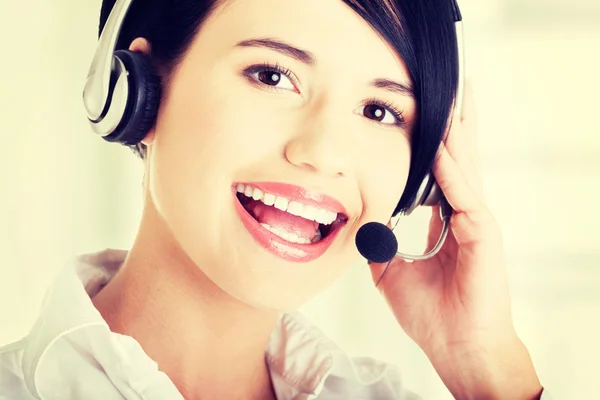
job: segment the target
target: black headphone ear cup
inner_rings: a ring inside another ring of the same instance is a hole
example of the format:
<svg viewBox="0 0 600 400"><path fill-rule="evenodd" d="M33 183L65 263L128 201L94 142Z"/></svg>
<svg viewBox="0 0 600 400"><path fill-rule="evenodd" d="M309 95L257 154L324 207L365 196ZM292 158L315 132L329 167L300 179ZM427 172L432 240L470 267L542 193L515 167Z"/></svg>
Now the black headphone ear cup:
<svg viewBox="0 0 600 400"><path fill-rule="evenodd" d="M156 120L160 98L161 82L152 65L149 57L145 54L126 50L119 50L114 53L123 63L127 72L128 87L129 91L125 113L114 132L103 138L110 142L117 142L127 145L136 145L142 140L153 126Z"/></svg>
<svg viewBox="0 0 600 400"><path fill-rule="evenodd" d="M410 215L417 207L422 206L433 206L439 203L441 195L441 191L435 180L433 173L430 172L426 175L421 184L418 190L415 198L412 204L409 205L404 211L404 215Z"/></svg>
<svg viewBox="0 0 600 400"><path fill-rule="evenodd" d="M431 183L429 189L424 197L421 205L426 206L435 206L439 204L443 196L443 194L440 187L431 174Z"/></svg>

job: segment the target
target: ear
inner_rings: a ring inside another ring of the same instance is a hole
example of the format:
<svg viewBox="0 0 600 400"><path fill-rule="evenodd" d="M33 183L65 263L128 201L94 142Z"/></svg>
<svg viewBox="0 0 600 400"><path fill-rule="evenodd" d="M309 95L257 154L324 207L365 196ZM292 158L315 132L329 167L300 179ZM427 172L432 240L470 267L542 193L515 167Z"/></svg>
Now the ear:
<svg viewBox="0 0 600 400"><path fill-rule="evenodd" d="M134 39L130 45L128 50L135 52L142 53L149 56L151 53L151 46L150 42L146 39L142 37L137 37L139 38ZM155 134L155 128L150 129L144 138L141 142L147 146L151 145L153 143Z"/></svg>
<svg viewBox="0 0 600 400"><path fill-rule="evenodd" d="M148 55L152 54L151 53L151 47L150 43L147 39L140 37L138 37L130 44L129 49L130 51L142 53Z"/></svg>

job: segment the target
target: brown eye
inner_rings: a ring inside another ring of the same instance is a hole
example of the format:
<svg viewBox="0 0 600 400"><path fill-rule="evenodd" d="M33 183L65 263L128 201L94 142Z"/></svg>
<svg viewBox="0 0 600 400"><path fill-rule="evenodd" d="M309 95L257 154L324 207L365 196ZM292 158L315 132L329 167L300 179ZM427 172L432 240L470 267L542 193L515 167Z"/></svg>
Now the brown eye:
<svg viewBox="0 0 600 400"><path fill-rule="evenodd" d="M363 113L367 118L375 120L379 122L383 121L384 117L385 119L386 109L380 106L372 104L368 105L365 105Z"/></svg>
<svg viewBox="0 0 600 400"><path fill-rule="evenodd" d="M281 81L281 73L265 70L267 71L264 71L258 72L258 80L263 83L270 86L277 86L280 81Z"/></svg>
<svg viewBox="0 0 600 400"><path fill-rule="evenodd" d="M382 125L399 126L404 124L404 120L400 112L396 111L391 105L384 104L379 101L374 100L360 107L358 113Z"/></svg>
<svg viewBox="0 0 600 400"><path fill-rule="evenodd" d="M276 65L275 66L265 65L254 65L247 68L243 73L254 83L260 86L269 87L269 89L279 89L288 91L299 92L295 85L296 80L293 75L288 69L284 69Z"/></svg>

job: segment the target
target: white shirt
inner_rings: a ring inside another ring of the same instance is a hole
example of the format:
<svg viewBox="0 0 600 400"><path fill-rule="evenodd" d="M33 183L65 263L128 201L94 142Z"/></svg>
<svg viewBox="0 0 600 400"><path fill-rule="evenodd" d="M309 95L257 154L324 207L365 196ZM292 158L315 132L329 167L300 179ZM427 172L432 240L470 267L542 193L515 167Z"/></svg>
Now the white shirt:
<svg viewBox="0 0 600 400"><path fill-rule="evenodd" d="M50 287L45 296L41 312L28 335L19 341L0 348L0 400L109 400L124 399L147 400L184 399L171 380L145 352L135 338L112 332L90 299L115 275L128 253L120 250L106 250L97 253L80 256L69 262ZM265 358L278 400L421 400L415 394L405 389L396 367L370 358L352 358L343 353L336 345L298 313L283 314L273 332L265 352ZM545 394L541 400L551 400Z"/></svg>

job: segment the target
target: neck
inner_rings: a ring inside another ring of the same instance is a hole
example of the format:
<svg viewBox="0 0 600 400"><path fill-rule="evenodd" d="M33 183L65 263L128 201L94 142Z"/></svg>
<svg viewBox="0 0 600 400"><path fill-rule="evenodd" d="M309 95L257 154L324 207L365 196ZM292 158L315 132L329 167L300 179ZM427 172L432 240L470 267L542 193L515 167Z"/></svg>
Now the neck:
<svg viewBox="0 0 600 400"><path fill-rule="evenodd" d="M171 238L165 236L159 237L155 232L167 232L167 229L147 229L142 222L138 236L123 266L105 288L93 298L93 303L107 322L112 331L135 338L149 356L158 363L159 369L167 374L186 399L269 399L274 398L267 366L264 359L265 349L278 318L278 314L253 308L236 300L220 289L187 257ZM145 210L143 221L148 217Z"/></svg>

